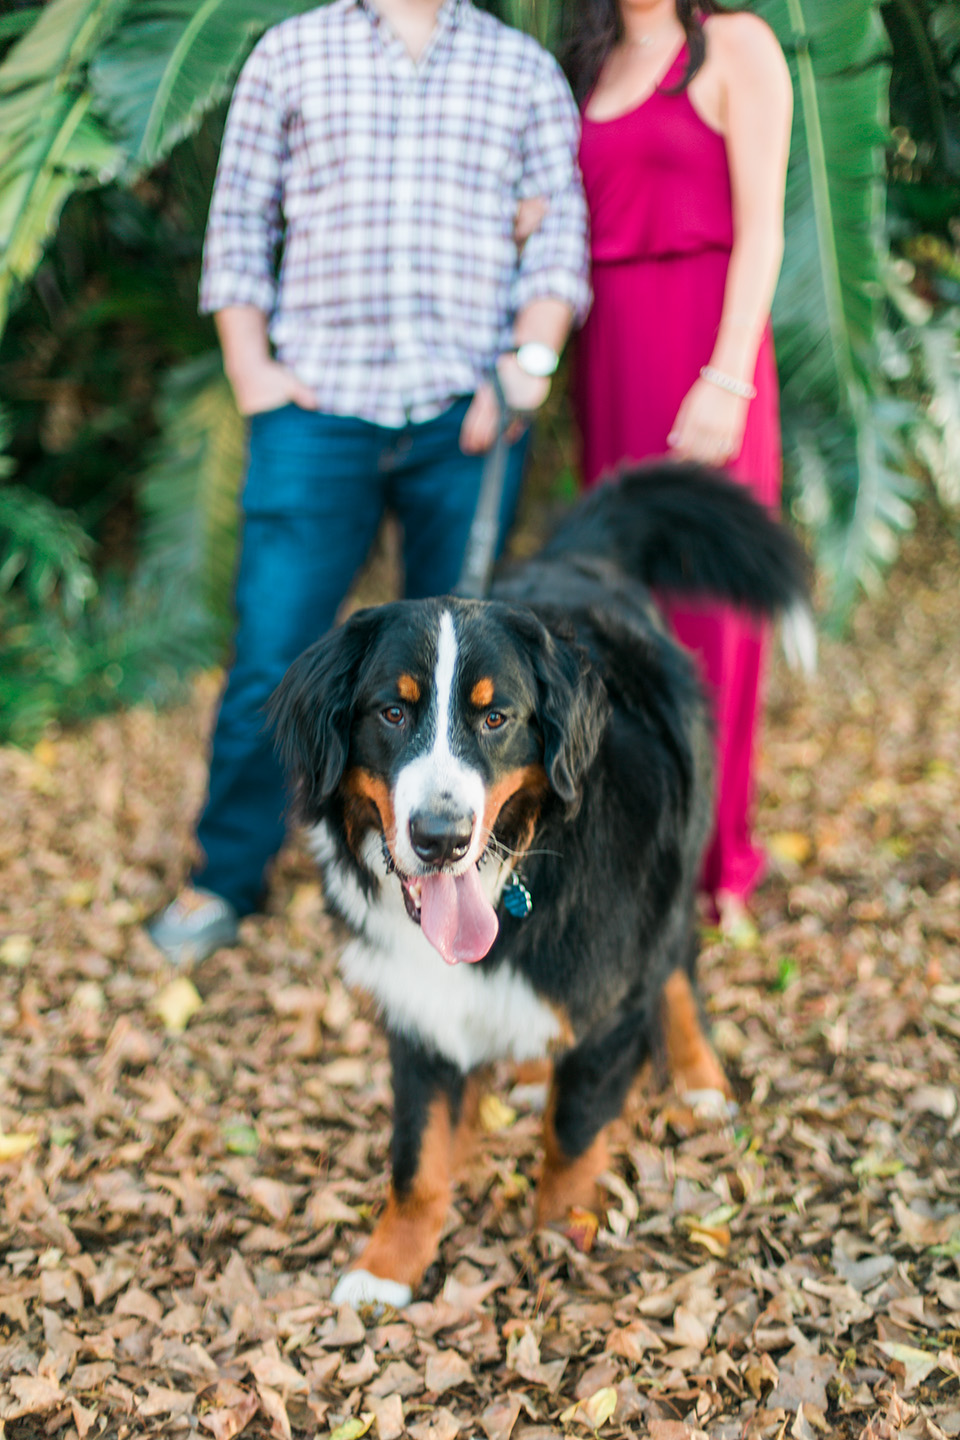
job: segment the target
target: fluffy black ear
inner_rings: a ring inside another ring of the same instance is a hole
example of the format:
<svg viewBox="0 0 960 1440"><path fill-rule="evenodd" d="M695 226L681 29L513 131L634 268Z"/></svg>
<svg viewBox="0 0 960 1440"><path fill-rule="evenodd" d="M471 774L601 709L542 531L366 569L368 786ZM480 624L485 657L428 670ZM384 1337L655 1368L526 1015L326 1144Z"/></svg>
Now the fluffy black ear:
<svg viewBox="0 0 960 1440"><path fill-rule="evenodd" d="M267 714L275 735L275 746L288 776L296 784L298 806L306 819L317 818L322 805L336 790L347 762L357 674L370 639L370 612L358 612L341 627L331 630L294 661L268 703Z"/></svg>
<svg viewBox="0 0 960 1440"><path fill-rule="evenodd" d="M571 817L578 810L582 796L582 783L596 756L609 714L610 706L605 686L583 649L561 635L551 632L532 614L514 611L513 620L532 660L538 688L538 718L544 742L544 766L552 788L566 803Z"/></svg>

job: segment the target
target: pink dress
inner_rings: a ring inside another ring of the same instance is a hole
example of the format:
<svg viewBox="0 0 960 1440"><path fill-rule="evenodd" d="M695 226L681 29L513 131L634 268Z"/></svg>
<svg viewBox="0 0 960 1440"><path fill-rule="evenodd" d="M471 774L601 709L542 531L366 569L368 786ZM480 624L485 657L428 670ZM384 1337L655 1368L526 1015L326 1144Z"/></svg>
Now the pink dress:
<svg viewBox="0 0 960 1440"><path fill-rule="evenodd" d="M657 89L635 109L608 121L583 120L580 160L591 217L594 303L577 345L575 399L582 436L584 481L588 487L615 473L622 465L668 454L667 438L682 400L709 359L716 339L733 236L731 185L724 139L698 116L686 91L665 93L681 79L688 54L684 45ZM746 898L761 877L765 862L751 835L754 739L758 719L765 632L751 617L717 604L681 609L666 606L679 640L698 655L713 700L718 761L716 824L701 880L710 895L722 890ZM766 505L779 503L781 468L778 386L769 326L760 347L742 449L727 470Z"/></svg>

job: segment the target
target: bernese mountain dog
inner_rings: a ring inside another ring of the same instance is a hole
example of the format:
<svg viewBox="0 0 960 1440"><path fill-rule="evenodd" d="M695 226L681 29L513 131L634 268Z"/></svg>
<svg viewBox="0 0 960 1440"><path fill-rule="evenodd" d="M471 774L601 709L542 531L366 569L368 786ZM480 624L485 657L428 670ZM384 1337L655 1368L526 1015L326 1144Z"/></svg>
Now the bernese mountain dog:
<svg viewBox="0 0 960 1440"><path fill-rule="evenodd" d="M686 1089L723 1088L724 1076L701 1027L694 989L697 877L711 825L712 746L708 713L692 658L672 639L653 595L708 596L765 615L806 612L805 563L797 542L745 489L688 464L640 469L598 489L576 507L538 555L500 573L488 601L445 598L399 602L358 611L294 662L270 704L280 752L295 782L299 814L312 828L327 902L353 932L339 964L346 981L373 1001L388 1035L395 1098L391 1193L364 1251L336 1285L336 1302L406 1304L435 1256L450 1203L452 1176L476 1110L478 1074L494 1061L552 1060L536 1211L537 1224L557 1223L574 1206L594 1206L597 1178L606 1165L605 1128L619 1114L637 1070L650 1053L666 1053L675 1081Z"/></svg>

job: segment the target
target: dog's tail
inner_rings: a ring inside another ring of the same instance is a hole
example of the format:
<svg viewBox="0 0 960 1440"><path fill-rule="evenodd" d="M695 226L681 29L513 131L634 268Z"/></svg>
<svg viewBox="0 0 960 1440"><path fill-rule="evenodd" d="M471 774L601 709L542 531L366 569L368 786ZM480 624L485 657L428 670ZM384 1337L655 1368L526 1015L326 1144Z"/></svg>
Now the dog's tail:
<svg viewBox="0 0 960 1440"><path fill-rule="evenodd" d="M743 487L714 471L689 463L665 463L646 466L624 473L619 480L598 487L570 513L543 551L544 556L567 554L604 557L657 591L680 595L709 595L764 615L776 615L808 602L807 559L795 536Z"/></svg>
<svg viewBox="0 0 960 1440"><path fill-rule="evenodd" d="M624 473L617 481L599 486L569 514L543 551L544 557L565 555L603 558L660 593L686 597L709 596L766 616L782 616L784 648L790 663L812 673L816 666L816 636L809 602L808 561L795 535L743 487L718 472L693 463L667 462L647 465Z"/></svg>

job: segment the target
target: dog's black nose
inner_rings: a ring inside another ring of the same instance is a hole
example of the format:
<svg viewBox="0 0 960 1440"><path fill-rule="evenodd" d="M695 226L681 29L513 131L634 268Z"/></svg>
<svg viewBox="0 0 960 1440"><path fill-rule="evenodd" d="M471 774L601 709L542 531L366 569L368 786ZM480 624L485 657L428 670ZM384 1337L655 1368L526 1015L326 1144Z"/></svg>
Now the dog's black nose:
<svg viewBox="0 0 960 1440"><path fill-rule="evenodd" d="M420 859L429 864L441 864L462 859L469 848L473 834L473 816L460 814L454 815L425 811L411 815L409 830L412 848Z"/></svg>

